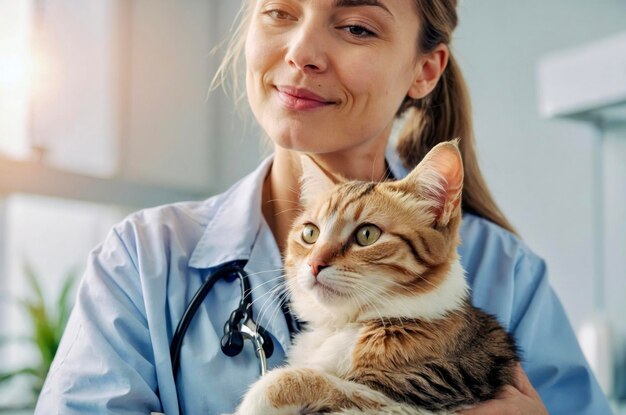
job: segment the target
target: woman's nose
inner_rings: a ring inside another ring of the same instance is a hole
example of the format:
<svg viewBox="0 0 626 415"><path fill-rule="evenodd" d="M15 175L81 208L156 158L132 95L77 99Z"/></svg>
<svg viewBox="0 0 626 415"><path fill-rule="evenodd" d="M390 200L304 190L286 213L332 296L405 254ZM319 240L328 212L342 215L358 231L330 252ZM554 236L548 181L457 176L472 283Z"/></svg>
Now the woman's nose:
<svg viewBox="0 0 626 415"><path fill-rule="evenodd" d="M324 36L320 36L320 30L314 27L314 23L305 21L300 24L296 30L292 32L293 36L286 54L285 59L290 66L303 72L316 73L324 72L328 66L327 55L323 37Z"/></svg>

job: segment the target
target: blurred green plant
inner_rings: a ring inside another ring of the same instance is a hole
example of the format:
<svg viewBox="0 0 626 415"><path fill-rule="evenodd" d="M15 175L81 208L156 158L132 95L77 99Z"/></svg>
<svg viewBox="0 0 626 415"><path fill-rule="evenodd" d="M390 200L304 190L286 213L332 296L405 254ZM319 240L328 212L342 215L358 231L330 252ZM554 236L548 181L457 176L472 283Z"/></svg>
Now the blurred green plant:
<svg viewBox="0 0 626 415"><path fill-rule="evenodd" d="M5 384L14 379L20 377L30 378L31 394L29 401L25 406L29 408L34 407L60 342L61 337L67 323L72 306L70 294L77 278L77 270L70 270L63 280L60 292L51 305L47 304L44 295L40 280L30 263L26 262L24 266L24 270L29 287L33 293L32 298L16 300L19 307L26 311L31 327L31 331L28 335L11 338L0 338L0 347L12 343L29 343L36 348L38 356L38 363L33 366L25 367L0 374L0 385Z"/></svg>

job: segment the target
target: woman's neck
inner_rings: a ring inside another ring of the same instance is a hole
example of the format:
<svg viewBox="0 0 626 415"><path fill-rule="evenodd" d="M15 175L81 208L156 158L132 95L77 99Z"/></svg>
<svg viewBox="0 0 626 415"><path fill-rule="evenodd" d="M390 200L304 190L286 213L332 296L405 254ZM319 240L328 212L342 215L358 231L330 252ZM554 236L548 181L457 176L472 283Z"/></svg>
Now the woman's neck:
<svg viewBox="0 0 626 415"><path fill-rule="evenodd" d="M302 209L299 198L300 192L299 180L301 175L300 153L276 147L272 166L264 181L263 192L262 212L275 238L282 255L284 256L287 244L288 235L294 221L300 213ZM344 156L340 154L325 155L312 155L315 161L328 171L338 174L348 179L354 179L368 181L379 181L385 179L387 172L384 154L384 147L368 153L358 155L354 150Z"/></svg>

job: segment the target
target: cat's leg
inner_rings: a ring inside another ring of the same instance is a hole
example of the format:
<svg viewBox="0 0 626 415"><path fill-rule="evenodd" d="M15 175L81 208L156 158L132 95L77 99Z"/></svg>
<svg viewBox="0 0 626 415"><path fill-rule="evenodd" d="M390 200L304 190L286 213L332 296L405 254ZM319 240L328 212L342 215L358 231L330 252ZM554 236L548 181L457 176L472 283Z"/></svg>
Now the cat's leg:
<svg viewBox="0 0 626 415"><path fill-rule="evenodd" d="M373 409L373 413L381 413L374 410L392 402L386 396L363 385L345 380L313 369L287 367L270 371L252 386L237 411L237 415L297 415L303 412L308 413L336 411L345 408Z"/></svg>

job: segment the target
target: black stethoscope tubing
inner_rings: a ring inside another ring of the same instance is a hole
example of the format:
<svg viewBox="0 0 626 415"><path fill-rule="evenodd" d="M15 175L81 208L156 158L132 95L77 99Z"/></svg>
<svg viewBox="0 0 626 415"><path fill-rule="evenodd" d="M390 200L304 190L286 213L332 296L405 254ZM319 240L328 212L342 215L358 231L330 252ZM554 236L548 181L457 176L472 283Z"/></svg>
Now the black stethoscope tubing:
<svg viewBox="0 0 626 415"><path fill-rule="evenodd" d="M195 316L200 306L217 281L221 278L226 278L235 273L240 275L243 271L243 267L237 262L232 262L221 266L211 274L198 290L190 302L183 314L176 328L170 347L170 356L174 378L176 380L180 365L180 352L182 345L183 339L191 322ZM250 294L250 288L248 279L246 275L242 280L242 302Z"/></svg>
<svg viewBox="0 0 626 415"><path fill-rule="evenodd" d="M243 336L254 341L257 355L261 362L261 373L266 370L266 358L270 357L273 351L273 343L268 333L254 321L252 311L252 301L251 288L248 276L244 269L245 261L233 261L220 266L211 272L206 280L194 295L184 312L176 328L170 346L170 356L174 381L176 385L180 364L180 353L184 337L199 308L210 291L219 279L234 280L233 275L240 280L241 298L238 308L233 311L224 328L224 336L221 342L222 352L230 357L239 353L243 347ZM291 335L300 331L300 324L292 315L285 301L281 301L281 308L284 315ZM182 414L180 402L178 399L179 413ZM250 333L250 328L254 328L254 333Z"/></svg>

